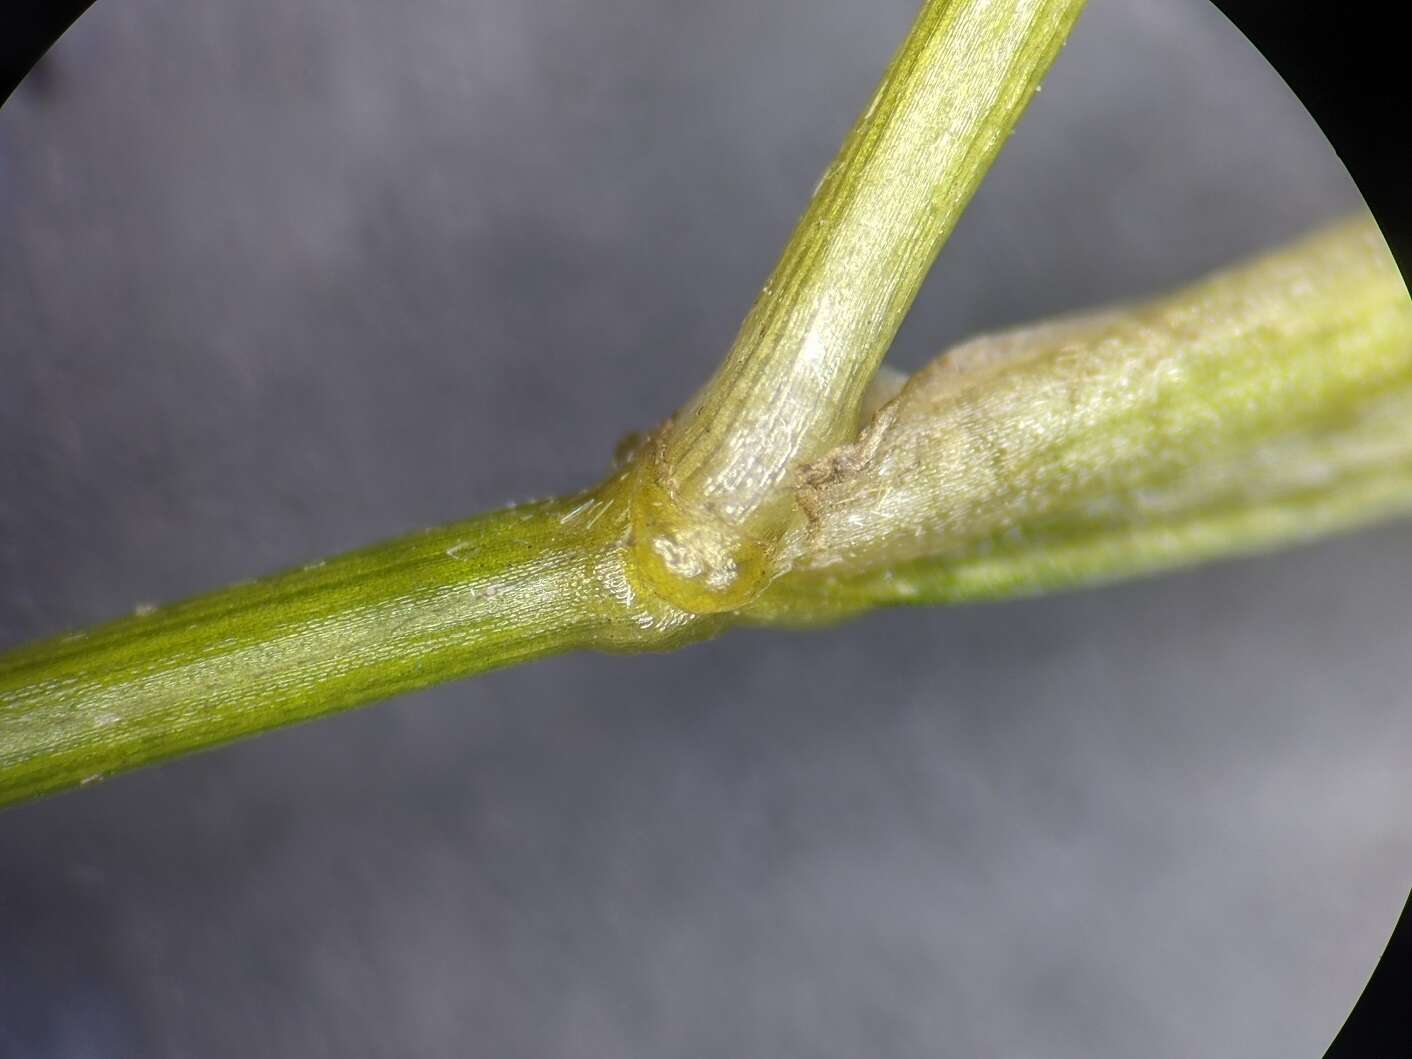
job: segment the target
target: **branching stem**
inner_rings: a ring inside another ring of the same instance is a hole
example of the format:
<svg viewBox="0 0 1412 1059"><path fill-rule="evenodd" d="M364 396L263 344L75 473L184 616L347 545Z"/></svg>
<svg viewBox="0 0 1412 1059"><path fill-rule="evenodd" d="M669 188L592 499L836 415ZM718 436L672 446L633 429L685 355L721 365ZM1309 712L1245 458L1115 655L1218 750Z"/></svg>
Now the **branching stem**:
<svg viewBox="0 0 1412 1059"><path fill-rule="evenodd" d="M1412 301L1371 218L1363 216L1161 299L974 340L897 387L868 384L935 253L1077 17L1081 0L930 0L820 188L721 370L691 404L592 491L487 515L0 655L0 804L70 787L119 771L435 683L571 649L661 650L714 634L733 622L808 625L879 605L995 598L1138 574L1341 530L1412 509Z"/></svg>
<svg viewBox="0 0 1412 1059"><path fill-rule="evenodd" d="M927 0L864 113L826 173L718 372L658 438L636 489L634 520L635 568L655 592L680 606L701 613L735 609L760 593L783 568L776 546L796 514L789 489L793 471L855 434L865 391L940 248L1052 63L1083 6L1083 0Z"/></svg>

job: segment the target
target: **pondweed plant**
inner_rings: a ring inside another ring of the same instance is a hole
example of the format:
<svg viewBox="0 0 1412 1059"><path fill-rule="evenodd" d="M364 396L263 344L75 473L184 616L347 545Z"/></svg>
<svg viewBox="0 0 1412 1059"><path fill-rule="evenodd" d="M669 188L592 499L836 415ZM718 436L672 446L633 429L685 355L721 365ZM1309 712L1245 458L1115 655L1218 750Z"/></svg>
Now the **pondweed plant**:
<svg viewBox="0 0 1412 1059"><path fill-rule="evenodd" d="M810 625L878 606L988 600L1123 577L1296 541L1412 510L1412 302L1372 218L1362 215L1166 296L973 340L904 381L879 366L932 261L1078 19L1083 0L927 0L871 101L826 173L718 372L675 416L628 444L606 480L580 494L500 511L20 649L0 658L0 802L11 802L419 687L572 649L664 650L736 625Z"/></svg>

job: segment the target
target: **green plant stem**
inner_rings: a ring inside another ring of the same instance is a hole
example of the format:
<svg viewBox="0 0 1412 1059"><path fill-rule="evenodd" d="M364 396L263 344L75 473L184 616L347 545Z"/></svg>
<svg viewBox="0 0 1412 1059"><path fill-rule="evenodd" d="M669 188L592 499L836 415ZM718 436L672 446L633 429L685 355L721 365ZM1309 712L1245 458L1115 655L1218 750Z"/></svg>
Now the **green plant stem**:
<svg viewBox="0 0 1412 1059"><path fill-rule="evenodd" d="M572 649L660 650L714 634L731 623L803 625L832 621L875 606L994 599L1125 577L1308 539L1412 510L1412 302L1372 221L1362 216L1164 299L972 341L912 377L858 438L803 471L794 485L805 527L783 542L793 567L740 612L704 616L687 612L638 586L631 545L632 463L587 493L487 515L0 655L0 805L420 687Z"/></svg>
<svg viewBox="0 0 1412 1059"><path fill-rule="evenodd" d="M0 657L0 802L12 801L417 687L572 648L654 649L709 634L781 572L773 549L796 511L790 487L794 466L853 436L867 385L939 248L1078 17L1083 0L927 0L871 103L826 174L719 374L626 471L585 496L496 514L56 640Z"/></svg>
<svg viewBox="0 0 1412 1059"><path fill-rule="evenodd" d="M636 596L624 576L621 550L622 504L608 491L497 512L55 639L0 656L0 804L95 780L112 773L417 688L572 649L666 648L712 631L709 623Z"/></svg>
<svg viewBox="0 0 1412 1059"><path fill-rule="evenodd" d="M762 590L779 570L773 547L796 514L790 493L792 469L853 436L866 389L940 248L1046 73L1083 8L1083 0L927 0L868 106L826 173L718 372L657 437L634 496L634 567L658 594L696 612L736 609Z"/></svg>

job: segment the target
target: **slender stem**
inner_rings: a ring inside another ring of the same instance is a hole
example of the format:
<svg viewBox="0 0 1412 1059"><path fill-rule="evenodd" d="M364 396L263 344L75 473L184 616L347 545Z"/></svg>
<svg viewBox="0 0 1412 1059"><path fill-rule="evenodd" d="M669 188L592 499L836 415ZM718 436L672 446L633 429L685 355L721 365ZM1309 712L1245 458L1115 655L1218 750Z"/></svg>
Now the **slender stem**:
<svg viewBox="0 0 1412 1059"><path fill-rule="evenodd" d="M711 626L634 594L622 571L622 505L610 490L493 513L118 621L0 656L0 805L405 691L572 649L649 649L670 646L709 632Z"/></svg>
<svg viewBox="0 0 1412 1059"><path fill-rule="evenodd" d="M789 487L795 468L848 438L856 431L863 394L939 250L1050 66L1083 6L1083 0L928 0L876 91L821 183L717 374L658 438L653 459L645 462L635 513L636 568L658 593L690 611L707 612L735 608L762 590L776 572L771 550L795 513Z"/></svg>

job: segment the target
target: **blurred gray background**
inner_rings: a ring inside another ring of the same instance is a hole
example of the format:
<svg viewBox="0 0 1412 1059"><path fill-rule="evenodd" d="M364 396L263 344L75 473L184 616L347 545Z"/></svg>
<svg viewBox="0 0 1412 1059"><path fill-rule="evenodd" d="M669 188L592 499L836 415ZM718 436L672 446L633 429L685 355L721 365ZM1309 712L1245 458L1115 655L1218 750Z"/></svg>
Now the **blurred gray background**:
<svg viewBox="0 0 1412 1059"><path fill-rule="evenodd" d="M383 704L0 814L0 1056L671 1056L1313 1057L1323 1053L1374 966L1412 881L1412 528L1402 524L1283 554L1041 601L878 614L826 632L743 632L666 657L565 657ZM912 17L916 0L240 0L100 0L0 114L0 647L597 477L620 434L673 409L716 363L822 170ZM1295 233L1358 202L1333 152L1274 72L1204 0L1096 0L942 258L892 356L905 369L976 330L1160 288Z"/></svg>

